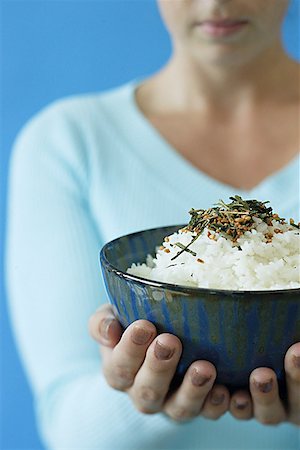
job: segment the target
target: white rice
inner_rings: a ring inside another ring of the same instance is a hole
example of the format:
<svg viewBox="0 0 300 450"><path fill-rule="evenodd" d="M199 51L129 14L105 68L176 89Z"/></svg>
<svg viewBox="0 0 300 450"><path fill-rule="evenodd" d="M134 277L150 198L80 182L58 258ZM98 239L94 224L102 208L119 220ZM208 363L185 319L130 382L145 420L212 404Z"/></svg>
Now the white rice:
<svg viewBox="0 0 300 450"><path fill-rule="evenodd" d="M163 244L163 248L158 248L154 259L148 254L146 263L133 264L127 272L147 279L194 287L235 290L258 290L279 289L300 288L300 241L299 230L289 224L282 224L273 219L271 227L258 218L254 218L256 225L251 231L247 231L235 242L209 230L210 238L206 228L189 248L196 256L186 251L173 260L171 260L181 249L176 245L177 241L185 246L189 244L195 233L188 231L179 231L167 237ZM268 239L268 233L272 235L272 240Z"/></svg>

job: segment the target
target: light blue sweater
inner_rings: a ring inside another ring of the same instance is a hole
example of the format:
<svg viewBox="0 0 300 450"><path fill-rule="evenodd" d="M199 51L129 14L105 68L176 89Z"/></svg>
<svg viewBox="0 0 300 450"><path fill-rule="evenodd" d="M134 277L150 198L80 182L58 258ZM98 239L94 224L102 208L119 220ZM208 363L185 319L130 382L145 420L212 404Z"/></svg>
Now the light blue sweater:
<svg viewBox="0 0 300 450"><path fill-rule="evenodd" d="M19 348L34 394L39 428L46 447L53 449L145 450L150 449L253 449L299 449L299 429L286 424L275 427L262 426L255 421L238 422L228 414L216 422L198 418L185 425L175 424L162 415L143 415L135 410L127 396L108 387L102 375L97 344L92 341L87 332L88 319L100 304L107 301L98 264L98 251L104 243L118 236L141 229L187 222L190 207L206 208L222 198L235 194L269 201L281 216L299 218L299 157L249 192L239 191L215 180L197 170L170 147L139 111L134 100L134 82L108 93L76 97L57 102L32 119L19 136L14 149L11 167L7 253L7 281L12 319Z"/></svg>

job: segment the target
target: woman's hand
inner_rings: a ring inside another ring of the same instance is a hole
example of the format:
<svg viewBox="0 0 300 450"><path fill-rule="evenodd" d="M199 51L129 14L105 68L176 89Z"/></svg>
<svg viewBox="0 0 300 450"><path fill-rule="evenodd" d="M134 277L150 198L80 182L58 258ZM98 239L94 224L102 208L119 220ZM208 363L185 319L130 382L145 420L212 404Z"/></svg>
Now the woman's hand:
<svg viewBox="0 0 300 450"><path fill-rule="evenodd" d="M230 398L228 390L224 386L218 385L213 385L216 377L216 371L213 365L207 361L196 361L189 368L180 387L168 397L169 387L182 351L180 340L175 336L168 334L157 335L155 327L152 323L144 320L138 320L128 327L124 333L118 321L116 320L110 305L104 305L91 317L89 325L90 334L97 342L101 344L100 348L103 358L103 371L108 384L117 390L126 391L130 396L137 409L144 413L164 412L174 420L181 421L193 418L199 415L212 419L217 419L225 413L228 409L235 418L241 420L248 420L253 417L262 424L271 425L286 421L300 426L300 342L291 346L285 357L285 367L287 384L288 406L284 405L279 397L277 380L275 372L268 368L257 368L251 373L250 380L249 392L240 390L234 393Z"/></svg>
<svg viewBox="0 0 300 450"><path fill-rule="evenodd" d="M189 420L199 415L212 419L217 419L228 410L230 399L228 390L223 386L214 384L216 373L215 367L209 361L196 361L188 368L182 383L176 391L170 394L169 387L177 366L182 350L181 342L176 336L166 333L158 335L153 324L145 320L137 320L127 328L124 333L119 323L115 318L110 305L103 305L91 318L89 324L90 335L101 344L100 348L103 359L103 371L108 384L115 389L127 392L137 409L141 412L151 414L159 412L163 412L173 419L179 421Z"/></svg>
<svg viewBox="0 0 300 450"><path fill-rule="evenodd" d="M240 404L242 397L250 404L255 418L262 424L275 425L284 422L289 422L300 426L300 343L296 343L291 346L287 352L285 358L285 370L287 386L287 405L285 406L281 400L278 393L278 385L275 372L269 368L257 368L251 373L250 380L250 390L251 396L245 391L240 391L232 395L230 402L230 411L235 418L239 419L243 419L243 407L241 411L236 406Z"/></svg>

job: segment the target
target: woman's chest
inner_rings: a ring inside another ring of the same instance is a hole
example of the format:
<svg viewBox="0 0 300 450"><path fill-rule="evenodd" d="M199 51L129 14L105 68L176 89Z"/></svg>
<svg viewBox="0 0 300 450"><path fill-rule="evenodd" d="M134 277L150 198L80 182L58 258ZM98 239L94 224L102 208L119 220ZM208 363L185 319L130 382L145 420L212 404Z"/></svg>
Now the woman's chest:
<svg viewBox="0 0 300 450"><path fill-rule="evenodd" d="M195 167L215 179L222 182L238 188L247 190L253 188L266 178L286 166L296 155L300 150L299 133L300 124L298 115L284 115L274 114L269 117L261 117L254 121L240 120L233 122L225 120L203 120L199 117L188 117L184 118L172 117L153 117L148 119L166 141L179 153Z"/></svg>
<svg viewBox="0 0 300 450"><path fill-rule="evenodd" d="M299 205L299 168L296 161L282 176L273 178L262 184L252 191L244 192L230 185L223 184L195 169L171 152L162 144L155 155L153 148L154 142L146 142L142 152L137 154L132 150L141 143L135 139L130 142L130 149L121 145L114 145L114 154L106 158L104 170L98 170L103 163L101 152L97 152L98 159L91 165L93 169L90 178L90 208L97 228L104 241L108 241L118 236L143 229L161 226L187 223L189 219L188 211L192 208L209 208L220 199L228 200L230 196L238 194L246 198L256 198L264 201L269 200L275 211L284 217L293 217L298 221Z"/></svg>

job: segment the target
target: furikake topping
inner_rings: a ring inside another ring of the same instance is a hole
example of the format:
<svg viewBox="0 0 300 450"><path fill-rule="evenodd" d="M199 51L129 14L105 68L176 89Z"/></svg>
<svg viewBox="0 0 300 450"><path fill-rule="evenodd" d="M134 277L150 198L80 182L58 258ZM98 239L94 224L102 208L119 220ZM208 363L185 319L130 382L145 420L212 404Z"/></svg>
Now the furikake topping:
<svg viewBox="0 0 300 450"><path fill-rule="evenodd" d="M173 260L185 251L193 253L188 247L201 235L205 228L208 230L208 238L216 240L216 233L234 242L246 232L254 228L256 224L254 217L264 222L270 226L274 220L282 224L286 224L285 219L279 217L278 214L274 214L272 208L266 205L269 201L262 202L255 200L245 200L236 194L234 197L230 197L231 202L227 204L221 200L213 207L206 210L202 209L192 209L188 212L191 216L190 221L186 227L181 230L197 233L186 247L178 243L175 244L182 249L170 260ZM292 218L290 221L290 225L300 230L300 224L295 224ZM272 236L266 233L267 242L272 240ZM281 231L278 229L274 229L275 234Z"/></svg>

